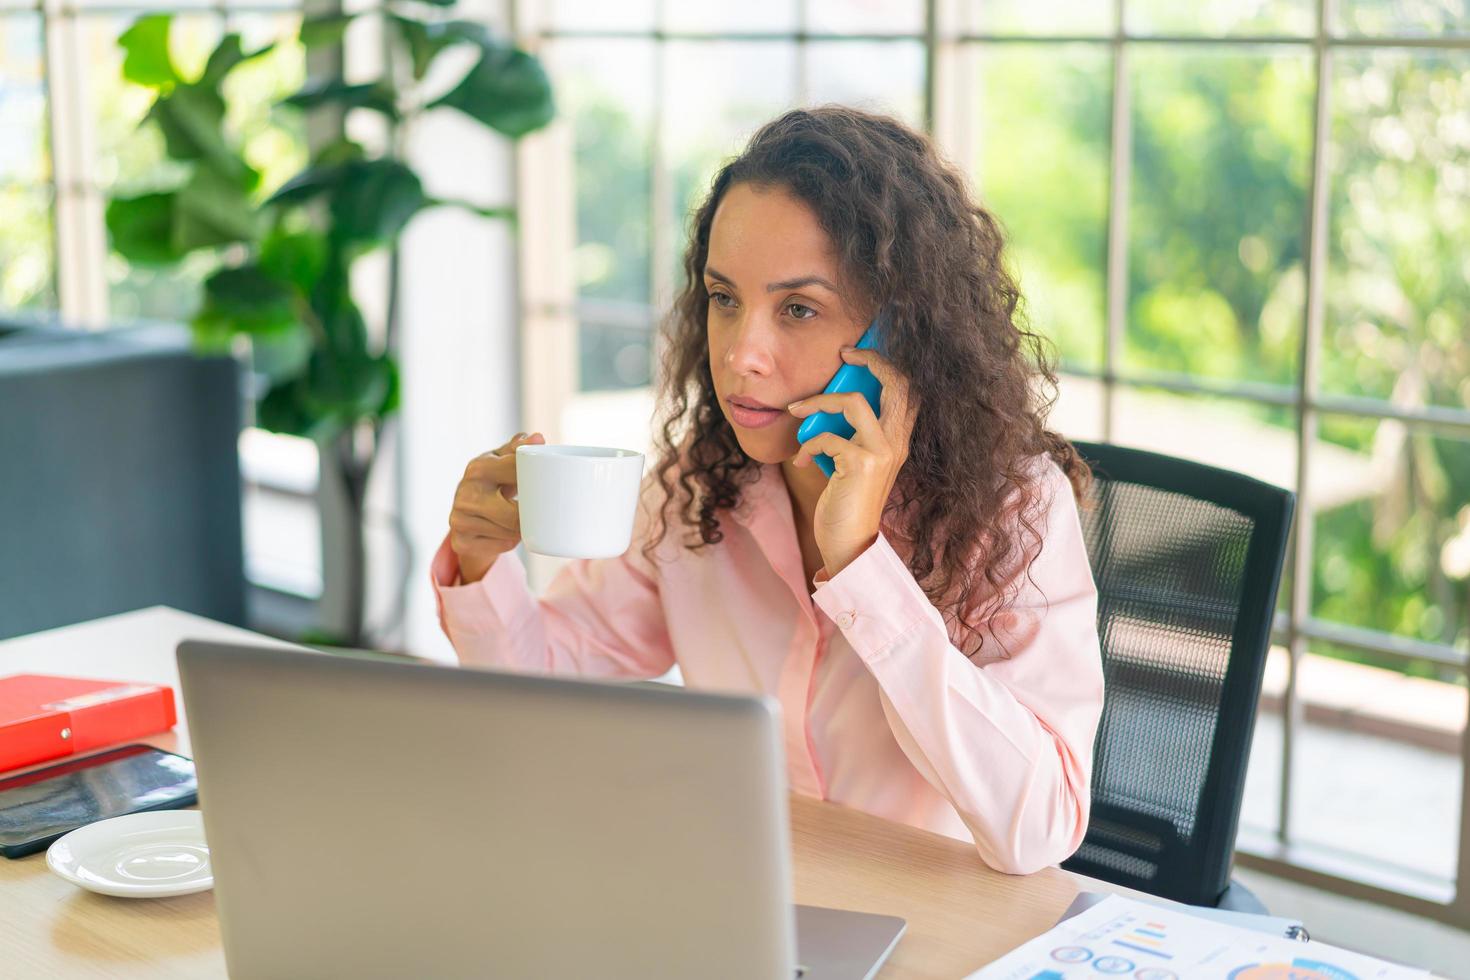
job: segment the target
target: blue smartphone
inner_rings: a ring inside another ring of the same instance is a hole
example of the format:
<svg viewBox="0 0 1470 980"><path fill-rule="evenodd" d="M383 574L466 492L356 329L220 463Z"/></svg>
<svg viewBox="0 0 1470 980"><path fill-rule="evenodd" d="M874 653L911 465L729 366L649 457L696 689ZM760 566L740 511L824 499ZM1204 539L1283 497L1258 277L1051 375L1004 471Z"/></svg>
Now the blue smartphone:
<svg viewBox="0 0 1470 980"><path fill-rule="evenodd" d="M843 362L822 393L834 393L856 391L863 394L877 417L880 413L881 384L867 367ZM855 430L841 413L818 412L804 419L797 431L798 443L804 443L822 432L831 432L843 438L851 438ZM855 345L858 349L873 349L883 353L878 341L886 318L881 310ZM830 479L834 472L834 464L830 456L824 453L813 456L813 461Z"/></svg>

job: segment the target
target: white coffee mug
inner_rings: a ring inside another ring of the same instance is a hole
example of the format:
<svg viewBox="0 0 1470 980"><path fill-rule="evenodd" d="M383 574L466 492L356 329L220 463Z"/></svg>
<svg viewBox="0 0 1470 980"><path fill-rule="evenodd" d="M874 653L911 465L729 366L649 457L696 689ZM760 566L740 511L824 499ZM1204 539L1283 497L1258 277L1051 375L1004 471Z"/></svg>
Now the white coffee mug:
<svg viewBox="0 0 1470 980"><path fill-rule="evenodd" d="M573 558L611 557L623 554L630 544L644 463L643 454L629 450L584 446L523 444L516 449L517 489L522 539L528 550L543 555Z"/></svg>

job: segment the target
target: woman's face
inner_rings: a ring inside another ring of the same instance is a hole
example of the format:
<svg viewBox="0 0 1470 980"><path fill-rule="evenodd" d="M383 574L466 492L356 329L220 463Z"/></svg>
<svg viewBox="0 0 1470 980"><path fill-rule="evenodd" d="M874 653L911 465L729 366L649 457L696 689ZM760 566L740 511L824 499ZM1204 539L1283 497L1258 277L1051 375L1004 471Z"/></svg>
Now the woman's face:
<svg viewBox="0 0 1470 980"><path fill-rule="evenodd" d="M856 343L866 326L859 313L846 305L840 289L838 256L812 210L786 190L741 183L726 190L713 219L703 282L709 295L707 328L710 367L722 410L733 427L744 453L765 464L791 459L799 449L795 433L801 421L785 410L790 403L821 392L842 363L838 348Z"/></svg>

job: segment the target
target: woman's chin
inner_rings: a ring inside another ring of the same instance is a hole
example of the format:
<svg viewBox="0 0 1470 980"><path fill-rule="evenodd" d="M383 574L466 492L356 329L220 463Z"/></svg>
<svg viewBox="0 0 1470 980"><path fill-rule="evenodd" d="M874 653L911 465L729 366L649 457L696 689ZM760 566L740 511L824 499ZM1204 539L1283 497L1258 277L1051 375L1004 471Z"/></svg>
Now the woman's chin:
<svg viewBox="0 0 1470 980"><path fill-rule="evenodd" d="M778 464L790 459L797 452L798 446L792 434L744 430L738 426L734 426L739 444L746 456L763 464Z"/></svg>

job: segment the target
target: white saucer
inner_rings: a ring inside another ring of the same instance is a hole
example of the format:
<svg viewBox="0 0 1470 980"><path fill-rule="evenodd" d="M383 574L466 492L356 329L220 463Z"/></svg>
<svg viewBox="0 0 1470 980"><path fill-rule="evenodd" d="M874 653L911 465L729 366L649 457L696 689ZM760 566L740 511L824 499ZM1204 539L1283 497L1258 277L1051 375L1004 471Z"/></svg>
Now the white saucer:
<svg viewBox="0 0 1470 980"><path fill-rule="evenodd" d="M47 851L47 865L59 876L92 891L113 896L154 898L189 894L211 889L214 881L200 812L196 810L166 810L136 813L99 821L71 831L54 842Z"/></svg>

